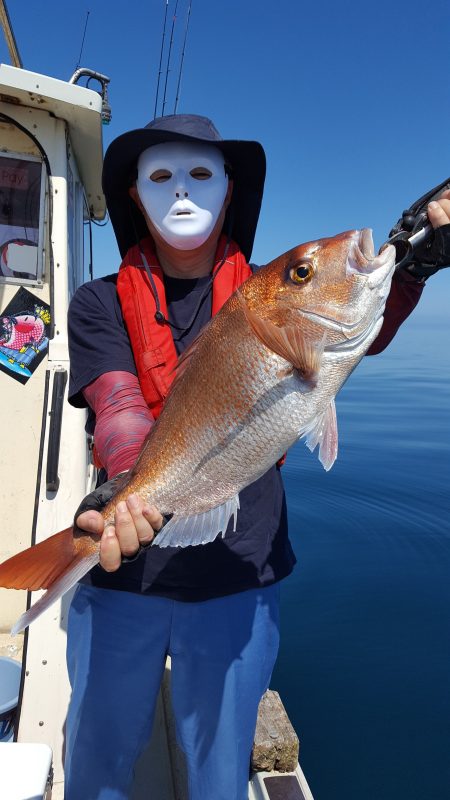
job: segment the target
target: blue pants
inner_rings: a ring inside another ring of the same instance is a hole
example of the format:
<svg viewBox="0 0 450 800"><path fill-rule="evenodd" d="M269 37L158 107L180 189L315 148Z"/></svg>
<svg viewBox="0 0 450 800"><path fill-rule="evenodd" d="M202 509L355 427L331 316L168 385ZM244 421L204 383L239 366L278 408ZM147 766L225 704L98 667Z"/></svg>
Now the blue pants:
<svg viewBox="0 0 450 800"><path fill-rule="evenodd" d="M185 603L164 598L96 588L80 585L74 597L68 619L68 667L72 690L66 732L65 800L126 800L130 793L135 763L150 737L157 697L167 654L172 658L171 689L178 740L187 760L190 800L247 800L249 764L259 701L269 683L279 644L279 585L196 603ZM149 799L158 799L149 786Z"/></svg>

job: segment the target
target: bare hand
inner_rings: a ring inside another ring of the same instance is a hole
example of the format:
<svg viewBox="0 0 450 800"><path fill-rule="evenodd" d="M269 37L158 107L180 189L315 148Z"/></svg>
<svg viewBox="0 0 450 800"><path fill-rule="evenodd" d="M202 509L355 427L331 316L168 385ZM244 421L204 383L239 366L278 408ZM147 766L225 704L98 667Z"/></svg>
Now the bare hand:
<svg viewBox="0 0 450 800"><path fill-rule="evenodd" d="M450 223L450 190L446 190L439 198L438 200L430 203L427 208L427 214L434 229Z"/></svg>
<svg viewBox="0 0 450 800"><path fill-rule="evenodd" d="M100 565L108 572L116 571L120 567L123 556L130 557L136 554L141 545L149 544L154 539L155 533L159 531L163 524L163 517L155 507L147 504L137 495L130 495L126 501L122 501L117 505L114 524L108 524L105 528L103 516L98 512L93 510L86 511L79 515L76 521L79 528L101 536L100 547Z"/></svg>

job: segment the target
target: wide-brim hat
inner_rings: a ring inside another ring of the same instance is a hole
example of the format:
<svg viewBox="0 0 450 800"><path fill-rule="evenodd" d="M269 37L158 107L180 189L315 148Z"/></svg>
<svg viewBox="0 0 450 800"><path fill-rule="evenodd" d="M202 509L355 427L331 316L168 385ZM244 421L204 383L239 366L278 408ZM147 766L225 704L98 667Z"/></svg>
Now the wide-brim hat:
<svg viewBox="0 0 450 800"><path fill-rule="evenodd" d="M248 261L251 254L262 200L266 168L265 153L260 143L254 141L222 139L214 125L208 118L196 115L180 114L157 118L144 127L122 134L110 144L105 154L102 181L108 209L121 255L124 257L129 248L149 234L144 217L128 194L135 175L137 160L142 152L153 145L169 142L191 142L212 144L223 153L226 164L230 166L234 185L232 199L225 218L224 229L238 245Z"/></svg>

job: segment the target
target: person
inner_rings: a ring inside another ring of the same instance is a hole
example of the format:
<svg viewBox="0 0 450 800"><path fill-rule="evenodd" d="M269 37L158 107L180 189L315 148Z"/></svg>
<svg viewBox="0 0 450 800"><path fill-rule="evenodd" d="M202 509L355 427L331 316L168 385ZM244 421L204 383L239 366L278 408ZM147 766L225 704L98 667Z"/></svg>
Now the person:
<svg viewBox="0 0 450 800"><path fill-rule="evenodd" d="M186 756L190 800L244 800L247 796L249 764L259 702L269 683L279 644L279 585L294 567L295 557L288 538L286 506L279 464L242 492L236 532L230 525L225 536L203 546L180 548L149 547L164 521L159 511L134 495L117 505L114 524L105 527L99 509L112 494L117 481L133 464L146 437L164 405L177 359L231 294L251 274L250 259L262 199L265 175L265 154L259 142L222 139L211 120L188 114L157 118L144 128L123 134L110 145L104 159L103 184L109 212L123 260L118 273L85 284L74 294L69 313L71 368L69 399L73 406L89 408L88 429L95 435L95 457L105 483L83 502L75 517L79 528L101 535L100 562L78 585L69 614L67 656L72 692L66 731L65 800L123 800L129 796L134 766L150 735L156 700L167 654L172 658L171 692L178 740ZM395 274L382 329L370 352L381 352L419 300L424 279L401 269ZM428 212L434 227L450 223L450 194Z"/></svg>

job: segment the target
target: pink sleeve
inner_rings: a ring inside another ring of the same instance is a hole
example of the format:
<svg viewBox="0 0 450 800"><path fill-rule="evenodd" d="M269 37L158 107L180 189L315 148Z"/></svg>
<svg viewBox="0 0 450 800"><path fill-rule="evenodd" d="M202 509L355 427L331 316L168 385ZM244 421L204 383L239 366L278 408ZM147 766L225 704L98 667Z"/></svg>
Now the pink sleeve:
<svg viewBox="0 0 450 800"><path fill-rule="evenodd" d="M96 416L94 435L96 451L110 478L131 467L135 462L145 439L154 423L154 419L143 397L138 379L135 375L121 370L104 373L83 389L83 395Z"/></svg>

